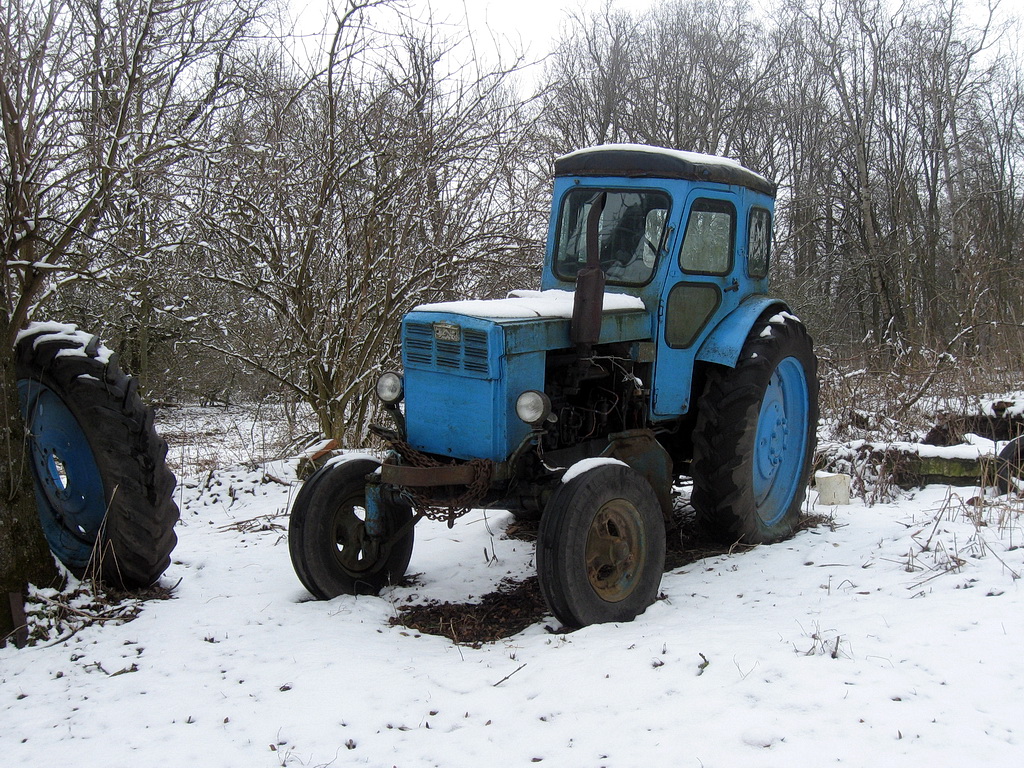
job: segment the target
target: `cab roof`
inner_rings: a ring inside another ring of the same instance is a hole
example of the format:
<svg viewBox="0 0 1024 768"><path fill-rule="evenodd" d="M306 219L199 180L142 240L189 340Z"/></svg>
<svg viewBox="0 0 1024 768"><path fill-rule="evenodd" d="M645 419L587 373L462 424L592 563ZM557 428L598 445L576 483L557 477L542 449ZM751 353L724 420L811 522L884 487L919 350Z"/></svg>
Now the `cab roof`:
<svg viewBox="0 0 1024 768"><path fill-rule="evenodd" d="M733 160L727 158L697 153L636 144L608 144L578 150L555 159L555 176L622 176L632 178L665 178L739 185L774 198L776 194L776 185Z"/></svg>

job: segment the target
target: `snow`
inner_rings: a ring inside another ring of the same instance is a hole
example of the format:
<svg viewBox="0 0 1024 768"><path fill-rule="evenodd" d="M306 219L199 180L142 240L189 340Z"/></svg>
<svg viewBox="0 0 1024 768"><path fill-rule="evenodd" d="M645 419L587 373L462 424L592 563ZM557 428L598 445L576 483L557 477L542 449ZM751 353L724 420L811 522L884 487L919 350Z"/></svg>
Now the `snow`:
<svg viewBox="0 0 1024 768"><path fill-rule="evenodd" d="M354 451L350 451L334 456L327 461L324 465L332 466L358 460L369 460L377 462L381 461L381 457L366 452Z"/></svg>
<svg viewBox="0 0 1024 768"><path fill-rule="evenodd" d="M433 312L443 312L484 318L519 319L543 317L550 318L572 318L575 292L555 289L545 291L519 290L511 291L508 298L488 300L466 300L425 304L417 306L414 311ZM645 306L640 298L619 293L604 293L602 311L644 310Z"/></svg>
<svg viewBox="0 0 1024 768"><path fill-rule="evenodd" d="M565 159L580 153L586 153L590 154L596 151L641 151L651 154L657 154L675 157L690 163L704 165L748 169L737 161L729 158L701 153L639 144L623 143L616 144L605 144L598 147L590 147L574 151L563 156Z"/></svg>
<svg viewBox="0 0 1024 768"><path fill-rule="evenodd" d="M927 458L974 460L995 455L1001 443L969 433L963 437L965 442L950 446L936 446L920 443L900 441L855 440L840 444L828 441L821 441L818 448L824 451L842 449L847 453L854 453L862 447L883 451L893 450L902 453L915 454Z"/></svg>
<svg viewBox="0 0 1024 768"><path fill-rule="evenodd" d="M940 414L945 413L969 416L986 416L999 418L1024 417L1024 391L1020 390L987 394L982 396L967 395L959 388L954 386L948 393L930 392L921 398L918 404L919 408L928 413ZM850 378L868 373L864 369L845 375Z"/></svg>
<svg viewBox="0 0 1024 768"><path fill-rule="evenodd" d="M252 469L217 470L182 481L179 543L162 585L173 588L173 600L144 602L137 620L91 626L28 649L0 648L0 746L8 765L145 766L468 766L687 766L960 765L1018 766L1024 737L1024 671L1017 648L1024 629L1022 502L991 497L980 507L969 499L979 491L932 486L892 504L809 510L834 514L834 524L800 532L790 541L703 559L664 574L661 598L634 622L558 632L551 617L504 641L473 648L388 624L400 604L478 598L506 578L533 574L533 544L502 537L508 514L475 511L448 527L422 520L411 566L417 585L388 590L380 597L340 597L328 602L311 601L297 580L289 562L285 513L295 494L294 460Z"/></svg>
<svg viewBox="0 0 1024 768"><path fill-rule="evenodd" d="M288 424L311 424L316 418L306 406L300 406L295 409L267 399L254 404L235 404L227 406L168 405L158 408L159 433L168 443L167 465L179 476L204 475L218 467L235 463L253 465L294 452L309 441L301 438L299 447L295 445L296 436Z"/></svg>
<svg viewBox="0 0 1024 768"><path fill-rule="evenodd" d="M595 457L582 460L570 466L561 478L561 482L564 484L569 482L575 478L597 467L607 465L614 465L629 466L620 460L610 457Z"/></svg>
<svg viewBox="0 0 1024 768"><path fill-rule="evenodd" d="M798 317L787 311L783 310L769 318L768 322L772 324L784 324L788 320L792 321L796 323L801 323Z"/></svg>
<svg viewBox="0 0 1024 768"><path fill-rule="evenodd" d="M996 417L1024 417L1024 392L1014 392L1001 397L986 398L982 402L979 409L979 414Z"/></svg>
<svg viewBox="0 0 1024 768"><path fill-rule="evenodd" d="M25 329L19 332L16 338L16 343L26 336L33 334L39 334L33 343L34 348L44 342L57 339L71 342L77 346L59 350L55 356L60 357L87 357L85 349L94 338L93 334L78 330L75 325L55 322L32 322ZM113 351L99 343L94 356L101 364L105 365L109 363Z"/></svg>
<svg viewBox="0 0 1024 768"><path fill-rule="evenodd" d="M59 350L54 357L88 357L83 347L77 347L75 348L68 348ZM98 354L95 357L100 363L105 365L109 362L112 351L104 346L100 346L97 350ZM87 338L91 338L91 334L82 334Z"/></svg>

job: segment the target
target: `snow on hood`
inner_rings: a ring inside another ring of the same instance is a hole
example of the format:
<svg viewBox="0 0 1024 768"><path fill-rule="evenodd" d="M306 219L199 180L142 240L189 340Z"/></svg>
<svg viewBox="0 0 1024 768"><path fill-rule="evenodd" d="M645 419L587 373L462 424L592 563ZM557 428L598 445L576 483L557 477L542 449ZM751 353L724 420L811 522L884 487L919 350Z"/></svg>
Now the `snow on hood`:
<svg viewBox="0 0 1024 768"><path fill-rule="evenodd" d="M572 318L575 292L552 289L547 291L525 290L510 291L508 298L488 300L466 300L425 304L415 307L413 311L442 312L478 317L513 319L544 318ZM604 293L603 311L630 310L644 310L645 306L640 298L618 293Z"/></svg>

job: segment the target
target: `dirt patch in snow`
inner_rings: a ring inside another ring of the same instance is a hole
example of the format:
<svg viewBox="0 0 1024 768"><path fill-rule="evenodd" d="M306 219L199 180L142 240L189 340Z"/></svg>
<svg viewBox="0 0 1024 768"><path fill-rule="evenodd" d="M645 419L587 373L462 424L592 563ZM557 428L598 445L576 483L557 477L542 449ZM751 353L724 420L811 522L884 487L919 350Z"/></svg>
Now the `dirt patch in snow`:
<svg viewBox="0 0 1024 768"><path fill-rule="evenodd" d="M457 643L478 647L483 643L492 642L508 637L543 619L547 612L539 587L538 578L534 576L520 582L510 581L503 582L496 591L486 595L477 603L462 603L442 602L399 607L399 615L390 619L392 626L399 625L425 633L444 636Z"/></svg>
<svg viewBox="0 0 1024 768"><path fill-rule="evenodd" d="M475 647L509 637L550 616L540 591L537 576L520 581L506 580L493 592L483 596L478 602L439 602L398 606L398 615L389 620L392 626L401 626L424 633L447 637L454 642ZM738 544L724 546L703 534L690 513L676 520L676 526L668 532L665 567L667 572L708 557L742 553L752 547ZM517 520L506 528L505 537L536 542L538 523L534 521ZM829 523L827 518L816 515L803 518L799 528L803 529ZM553 621L546 628L553 633L566 631Z"/></svg>

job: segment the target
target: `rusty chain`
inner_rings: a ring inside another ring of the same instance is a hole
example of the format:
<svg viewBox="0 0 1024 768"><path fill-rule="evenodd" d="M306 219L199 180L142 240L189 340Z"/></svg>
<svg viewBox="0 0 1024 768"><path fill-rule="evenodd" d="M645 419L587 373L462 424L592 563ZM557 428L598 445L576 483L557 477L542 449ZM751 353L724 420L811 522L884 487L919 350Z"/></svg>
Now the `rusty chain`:
<svg viewBox="0 0 1024 768"><path fill-rule="evenodd" d="M433 498L423 491L409 486L403 487L403 493L410 498L416 510L432 520L443 521L451 528L456 519L464 515L477 506L489 490L494 464L491 460L476 458L467 463L473 470L473 480L459 496L448 500L447 504L439 506ZM441 462L428 455L423 453L392 434L387 438L393 447L409 465L427 468L444 466Z"/></svg>

